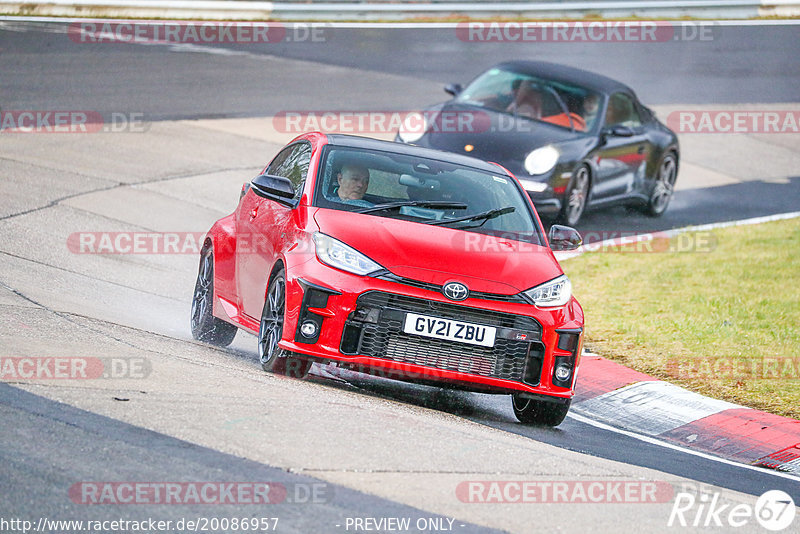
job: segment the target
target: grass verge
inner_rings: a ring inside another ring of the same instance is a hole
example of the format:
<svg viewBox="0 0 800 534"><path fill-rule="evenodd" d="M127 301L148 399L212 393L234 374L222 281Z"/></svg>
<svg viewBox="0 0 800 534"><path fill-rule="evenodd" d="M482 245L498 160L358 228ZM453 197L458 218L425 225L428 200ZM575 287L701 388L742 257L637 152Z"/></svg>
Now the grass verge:
<svg viewBox="0 0 800 534"><path fill-rule="evenodd" d="M706 395L800 420L800 218L761 224L682 234L656 247L629 246L620 250L589 252L561 264L573 283L573 291L584 308L586 317L586 345L594 352L638 370Z"/></svg>

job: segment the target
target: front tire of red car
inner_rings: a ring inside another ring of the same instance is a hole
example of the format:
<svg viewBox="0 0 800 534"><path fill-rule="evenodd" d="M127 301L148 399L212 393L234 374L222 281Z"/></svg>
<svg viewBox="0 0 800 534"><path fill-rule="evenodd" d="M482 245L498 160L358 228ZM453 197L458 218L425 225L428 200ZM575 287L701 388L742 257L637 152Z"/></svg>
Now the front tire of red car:
<svg viewBox="0 0 800 534"><path fill-rule="evenodd" d="M518 420L522 423L556 427L565 419L570 407L571 400L568 400L565 404L538 400L523 397L515 393L512 397L512 402L514 413Z"/></svg>
<svg viewBox="0 0 800 534"><path fill-rule="evenodd" d="M209 248L202 253L196 284L193 296L190 323L192 335L196 340L222 347L228 346L233 340L237 332L237 327L213 316L213 299L214 291L213 282L214 278L213 274L214 270L213 250Z"/></svg>
<svg viewBox="0 0 800 534"><path fill-rule="evenodd" d="M293 357L292 353L279 347L278 343L282 337L285 317L285 303L286 287L284 271L279 271L273 278L268 288L259 328L258 341L258 352L261 365L265 371L297 378L304 378L309 372L312 362L301 358Z"/></svg>

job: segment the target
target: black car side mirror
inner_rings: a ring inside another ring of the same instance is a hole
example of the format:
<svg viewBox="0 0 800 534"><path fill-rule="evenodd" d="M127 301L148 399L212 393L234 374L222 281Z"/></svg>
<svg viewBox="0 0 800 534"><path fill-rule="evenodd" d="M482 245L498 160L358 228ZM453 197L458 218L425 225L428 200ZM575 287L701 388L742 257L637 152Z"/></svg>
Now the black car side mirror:
<svg viewBox="0 0 800 534"><path fill-rule="evenodd" d="M567 251L574 250L581 246L582 242L582 237L578 231L571 227L560 225L553 225L550 229L548 235L548 239L550 247L553 251Z"/></svg>
<svg viewBox="0 0 800 534"><path fill-rule="evenodd" d="M605 136L624 137L631 137L635 135L635 133L632 128L622 125L615 125L613 126L604 128L601 133L601 134Z"/></svg>
<svg viewBox="0 0 800 534"><path fill-rule="evenodd" d="M461 91L462 93L463 88L461 84L452 84L452 83L445 86L444 89L445 92L453 96L457 96Z"/></svg>
<svg viewBox="0 0 800 534"><path fill-rule="evenodd" d="M295 196L294 186L290 180L284 177L272 175L264 174L258 176L251 181L251 187L254 193L261 197L279 202L285 205L293 206L292 200Z"/></svg>

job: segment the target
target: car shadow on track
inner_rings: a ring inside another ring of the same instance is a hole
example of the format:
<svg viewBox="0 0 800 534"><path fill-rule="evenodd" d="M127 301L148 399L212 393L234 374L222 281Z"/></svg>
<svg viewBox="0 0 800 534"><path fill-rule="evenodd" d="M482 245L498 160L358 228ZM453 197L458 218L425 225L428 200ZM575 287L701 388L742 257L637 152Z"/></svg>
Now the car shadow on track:
<svg viewBox="0 0 800 534"><path fill-rule="evenodd" d="M475 416L477 409L472 403L470 398L471 394L467 392L405 382L357 372L326 365L327 366L315 366L306 380L332 387L351 389L363 394L384 398L465 417Z"/></svg>

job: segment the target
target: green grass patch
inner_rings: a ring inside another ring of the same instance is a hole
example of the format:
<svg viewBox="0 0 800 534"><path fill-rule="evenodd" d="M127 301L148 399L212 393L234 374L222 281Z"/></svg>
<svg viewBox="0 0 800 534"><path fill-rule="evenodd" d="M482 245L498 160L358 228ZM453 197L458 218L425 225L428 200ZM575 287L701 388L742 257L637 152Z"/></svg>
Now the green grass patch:
<svg viewBox="0 0 800 534"><path fill-rule="evenodd" d="M562 266L572 281L574 293L586 311L586 345L597 353L636 369L704 394L777 414L800 419L800 218L755 225L734 227L693 234L683 234L678 249L688 248L686 243L700 243L699 251L672 252L662 243L649 252L646 247L630 247L628 252L608 251L591 252L563 262Z"/></svg>

